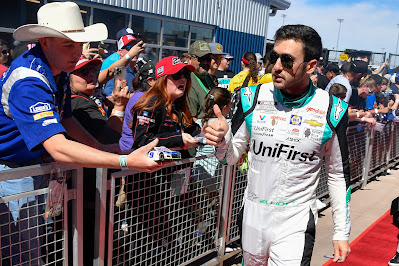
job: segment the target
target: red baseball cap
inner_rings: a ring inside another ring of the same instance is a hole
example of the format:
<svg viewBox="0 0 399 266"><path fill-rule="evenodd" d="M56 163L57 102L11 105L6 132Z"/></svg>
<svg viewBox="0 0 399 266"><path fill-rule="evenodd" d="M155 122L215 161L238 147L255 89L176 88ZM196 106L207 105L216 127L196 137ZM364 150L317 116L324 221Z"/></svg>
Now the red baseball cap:
<svg viewBox="0 0 399 266"><path fill-rule="evenodd" d="M125 35L121 37L117 43L118 49L122 49L123 47L127 45L131 42L133 41L137 41L137 40L134 36L129 34L130 35Z"/></svg>
<svg viewBox="0 0 399 266"><path fill-rule="evenodd" d="M170 75L174 74L178 72L185 67L191 72L194 72L195 70L194 66L190 64L186 64L181 61L179 57L173 56L168 56L170 57L166 57L159 61L156 65L156 79L157 79L165 75Z"/></svg>
<svg viewBox="0 0 399 266"><path fill-rule="evenodd" d="M80 58L75 67L74 71L79 69L83 67L88 64L97 65L101 65L102 63L102 61L96 58L91 60L90 60L87 58L82 54Z"/></svg>

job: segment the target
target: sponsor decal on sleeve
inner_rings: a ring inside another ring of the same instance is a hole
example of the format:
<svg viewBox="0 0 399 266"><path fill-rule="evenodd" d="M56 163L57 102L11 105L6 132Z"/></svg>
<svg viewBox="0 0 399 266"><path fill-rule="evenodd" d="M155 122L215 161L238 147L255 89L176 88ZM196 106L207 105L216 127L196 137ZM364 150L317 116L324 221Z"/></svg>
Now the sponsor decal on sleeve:
<svg viewBox="0 0 399 266"><path fill-rule="evenodd" d="M30 114L31 113L39 113L51 110L51 107L49 103L39 102L37 102L37 103L29 107Z"/></svg>
<svg viewBox="0 0 399 266"><path fill-rule="evenodd" d="M51 118L53 119L48 119L44 121L43 121L42 125L43 127L49 125L49 124L58 123L57 119L55 118Z"/></svg>
<svg viewBox="0 0 399 266"><path fill-rule="evenodd" d="M44 117L49 117L54 116L53 111L46 111L48 112L43 112L33 115L33 117L35 121L41 119L46 118Z"/></svg>

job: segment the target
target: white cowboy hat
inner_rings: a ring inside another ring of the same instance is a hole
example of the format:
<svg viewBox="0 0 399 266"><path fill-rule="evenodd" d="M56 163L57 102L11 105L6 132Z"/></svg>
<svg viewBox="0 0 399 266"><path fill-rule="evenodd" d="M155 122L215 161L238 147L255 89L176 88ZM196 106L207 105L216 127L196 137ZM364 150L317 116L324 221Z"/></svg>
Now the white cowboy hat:
<svg viewBox="0 0 399 266"><path fill-rule="evenodd" d="M84 26L79 7L76 3L70 2L53 2L42 6L37 12L38 24L32 24L24 25L16 29L13 34L14 39L21 41L29 41L38 39L44 37L58 37L72 40L75 42L80 42L99 41L107 39L108 35L108 31L106 25L102 23L99 23L85 27Z"/></svg>

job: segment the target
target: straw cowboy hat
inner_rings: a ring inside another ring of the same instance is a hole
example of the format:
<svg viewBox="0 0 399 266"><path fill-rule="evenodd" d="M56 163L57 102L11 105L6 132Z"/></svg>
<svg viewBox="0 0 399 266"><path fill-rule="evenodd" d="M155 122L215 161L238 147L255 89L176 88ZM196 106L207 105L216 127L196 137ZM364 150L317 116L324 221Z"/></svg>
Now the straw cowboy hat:
<svg viewBox="0 0 399 266"><path fill-rule="evenodd" d="M24 25L16 29L13 34L14 39L21 41L30 41L45 37L56 37L68 39L77 42L100 41L108 38L108 31L106 25L102 23L99 23L85 27L84 26L79 7L76 3L70 2L53 2L42 6L37 13L38 24L32 24Z"/></svg>

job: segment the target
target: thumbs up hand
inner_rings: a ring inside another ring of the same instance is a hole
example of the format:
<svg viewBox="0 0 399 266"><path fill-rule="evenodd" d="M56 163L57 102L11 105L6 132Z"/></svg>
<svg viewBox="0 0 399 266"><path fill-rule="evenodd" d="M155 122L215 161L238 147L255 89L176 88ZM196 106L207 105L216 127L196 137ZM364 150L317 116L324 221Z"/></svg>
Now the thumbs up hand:
<svg viewBox="0 0 399 266"><path fill-rule="evenodd" d="M229 127L229 126L226 119L223 115L218 105L215 104L213 108L214 108L214 112L218 119L207 123L203 126L202 133L204 133L207 140L207 144L216 146L217 145L224 139L224 137L228 131Z"/></svg>

